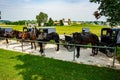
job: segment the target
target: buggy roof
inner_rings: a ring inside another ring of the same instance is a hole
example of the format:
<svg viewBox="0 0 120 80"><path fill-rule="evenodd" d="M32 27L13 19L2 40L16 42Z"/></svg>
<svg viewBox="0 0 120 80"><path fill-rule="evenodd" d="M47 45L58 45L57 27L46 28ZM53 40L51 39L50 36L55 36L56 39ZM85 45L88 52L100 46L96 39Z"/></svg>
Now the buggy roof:
<svg viewBox="0 0 120 80"><path fill-rule="evenodd" d="M2 31L4 28L5 32L11 32L13 29L9 27L3 27L5 28L1 27Z"/></svg>
<svg viewBox="0 0 120 80"><path fill-rule="evenodd" d="M113 31L120 31L120 28L112 28Z"/></svg>

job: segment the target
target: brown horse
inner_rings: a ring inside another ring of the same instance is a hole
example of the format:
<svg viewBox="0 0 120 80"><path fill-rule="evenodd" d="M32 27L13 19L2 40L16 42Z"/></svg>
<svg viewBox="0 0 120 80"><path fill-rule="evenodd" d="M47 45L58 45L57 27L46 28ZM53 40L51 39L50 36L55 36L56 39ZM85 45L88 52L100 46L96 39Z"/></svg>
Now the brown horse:
<svg viewBox="0 0 120 80"><path fill-rule="evenodd" d="M29 32L28 30L23 32L22 33L21 38L23 43L25 40L30 40L31 44L31 49L33 49L33 43L36 50L35 40L37 39L36 32L35 34L34 29L33 29Z"/></svg>
<svg viewBox="0 0 120 80"><path fill-rule="evenodd" d="M75 44L86 45L90 43L91 43L92 46L96 46L99 45L99 40L98 36L92 33L88 33L84 34L83 33L79 33L75 32L77 33L73 33L73 43ZM97 55L98 51L98 48L92 47L92 54L93 52L92 56ZM79 55L80 50L80 46L76 46L77 50L77 54L76 57L79 58L80 54Z"/></svg>
<svg viewBox="0 0 120 80"><path fill-rule="evenodd" d="M17 39L21 39L22 37L22 31L14 30L12 32L13 37L15 37Z"/></svg>

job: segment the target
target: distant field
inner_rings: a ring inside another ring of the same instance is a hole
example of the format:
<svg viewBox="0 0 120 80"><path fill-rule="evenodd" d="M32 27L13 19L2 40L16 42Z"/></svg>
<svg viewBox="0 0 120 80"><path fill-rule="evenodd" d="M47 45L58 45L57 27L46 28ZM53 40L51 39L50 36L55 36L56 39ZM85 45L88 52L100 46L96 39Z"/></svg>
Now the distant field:
<svg viewBox="0 0 120 80"><path fill-rule="evenodd" d="M22 30L24 26L25 25L0 25L0 27L10 27L14 29L15 30L17 30L22 31Z"/></svg>
<svg viewBox="0 0 120 80"><path fill-rule="evenodd" d="M99 36L100 36L101 28L106 27L106 26L95 25L87 24L79 24L81 25L71 26L58 26L57 25L56 30L58 34L62 34L66 33L67 34L71 34L75 32L81 32L82 30L82 28L89 28L90 30L90 32L97 34ZM24 26L25 25L20 26L22 25L0 25L0 26L5 27L12 27L13 29L22 31L22 29Z"/></svg>
<svg viewBox="0 0 120 80"><path fill-rule="evenodd" d="M61 34L65 34L63 33L70 34L71 34L75 32L82 32L82 28L87 28L83 26L62 26L64 27L58 26L60 27L56 27L58 33ZM89 26L91 27L86 27L90 29L90 32L97 34L99 36L100 36L101 30L102 27L103 29L103 26L95 26L97 27L93 26Z"/></svg>

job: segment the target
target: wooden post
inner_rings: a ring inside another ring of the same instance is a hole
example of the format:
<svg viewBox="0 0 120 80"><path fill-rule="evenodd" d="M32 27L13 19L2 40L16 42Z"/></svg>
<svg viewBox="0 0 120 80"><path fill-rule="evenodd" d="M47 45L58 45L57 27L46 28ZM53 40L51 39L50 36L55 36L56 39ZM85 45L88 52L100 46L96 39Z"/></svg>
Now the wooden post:
<svg viewBox="0 0 120 80"><path fill-rule="evenodd" d="M114 50L113 62L112 66L114 69L115 65L115 62L117 50L115 49L118 47L115 47Z"/></svg>
<svg viewBox="0 0 120 80"><path fill-rule="evenodd" d="M23 53L23 39L22 42L22 46L21 44L22 50Z"/></svg>
<svg viewBox="0 0 120 80"><path fill-rule="evenodd" d="M75 43L74 45L74 50L73 57L73 61L75 61Z"/></svg>
<svg viewBox="0 0 120 80"><path fill-rule="evenodd" d="M8 40L9 39L5 38L6 42L6 48L8 48Z"/></svg>

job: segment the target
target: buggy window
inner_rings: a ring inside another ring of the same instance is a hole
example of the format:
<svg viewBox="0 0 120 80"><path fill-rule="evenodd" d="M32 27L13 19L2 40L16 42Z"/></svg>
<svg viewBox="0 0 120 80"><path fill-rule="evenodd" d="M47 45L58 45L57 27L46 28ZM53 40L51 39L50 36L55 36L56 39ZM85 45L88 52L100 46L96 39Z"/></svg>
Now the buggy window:
<svg viewBox="0 0 120 80"><path fill-rule="evenodd" d="M48 33L48 29L43 29L44 34L45 33Z"/></svg>
<svg viewBox="0 0 120 80"><path fill-rule="evenodd" d="M120 44L120 32L119 30L117 37L117 44Z"/></svg>
<svg viewBox="0 0 120 80"><path fill-rule="evenodd" d="M103 35L107 35L107 31L105 30L103 30Z"/></svg>

